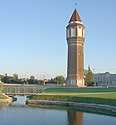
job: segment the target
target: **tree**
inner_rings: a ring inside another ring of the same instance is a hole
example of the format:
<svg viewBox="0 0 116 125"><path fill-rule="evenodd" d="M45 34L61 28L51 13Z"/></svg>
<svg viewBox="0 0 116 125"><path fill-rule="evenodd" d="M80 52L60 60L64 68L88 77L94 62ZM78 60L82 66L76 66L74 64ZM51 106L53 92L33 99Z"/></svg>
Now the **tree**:
<svg viewBox="0 0 116 125"><path fill-rule="evenodd" d="M38 80L37 79L36 80L34 76L30 76L30 77L31 78L26 81L30 84L38 84Z"/></svg>
<svg viewBox="0 0 116 125"><path fill-rule="evenodd" d="M21 79L17 79L19 80L19 84L26 84L27 82L28 81L24 78L19 78Z"/></svg>
<svg viewBox="0 0 116 125"><path fill-rule="evenodd" d="M13 74L13 77L11 79L11 83L19 83L18 74L14 73L16 74Z"/></svg>
<svg viewBox="0 0 116 125"><path fill-rule="evenodd" d="M88 70L86 76L86 80L85 78L87 85L88 86L93 86L94 82L94 76L90 68L90 67L89 65Z"/></svg>
<svg viewBox="0 0 116 125"><path fill-rule="evenodd" d="M14 80L18 80L18 74L14 73L16 74L13 74L13 78Z"/></svg>
<svg viewBox="0 0 116 125"><path fill-rule="evenodd" d="M34 76L30 76L30 80L35 80L35 77Z"/></svg>
<svg viewBox="0 0 116 125"><path fill-rule="evenodd" d="M66 83L66 78L65 80L64 76L58 76L54 78L54 81L60 84L62 84Z"/></svg>
<svg viewBox="0 0 116 125"><path fill-rule="evenodd" d="M5 76L4 75L1 79L1 81L5 83L9 83L10 81L9 82L9 77L6 73Z"/></svg>

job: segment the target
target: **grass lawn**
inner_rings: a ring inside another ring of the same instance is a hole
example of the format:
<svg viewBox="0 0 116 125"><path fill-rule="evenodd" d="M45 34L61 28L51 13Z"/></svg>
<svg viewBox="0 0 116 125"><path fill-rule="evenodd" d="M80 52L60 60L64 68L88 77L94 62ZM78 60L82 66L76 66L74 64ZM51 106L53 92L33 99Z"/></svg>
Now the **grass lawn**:
<svg viewBox="0 0 116 125"><path fill-rule="evenodd" d="M39 96L35 96L31 99L34 100L44 100L61 101L69 101L73 102L88 103L102 104L116 106L116 88L48 88L50 89L46 89L45 92L41 93Z"/></svg>
<svg viewBox="0 0 116 125"><path fill-rule="evenodd" d="M93 93L106 92L116 92L116 88L49 88L45 90L46 93L53 92L62 93L60 92L67 93L65 92L72 93Z"/></svg>

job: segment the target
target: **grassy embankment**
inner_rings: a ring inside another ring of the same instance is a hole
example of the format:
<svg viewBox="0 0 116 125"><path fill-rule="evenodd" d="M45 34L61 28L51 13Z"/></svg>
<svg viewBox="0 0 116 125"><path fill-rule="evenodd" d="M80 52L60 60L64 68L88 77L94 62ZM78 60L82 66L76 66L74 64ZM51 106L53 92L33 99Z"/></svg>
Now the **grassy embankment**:
<svg viewBox="0 0 116 125"><path fill-rule="evenodd" d="M2 94L0 94L0 99L8 99L8 97L6 95Z"/></svg>
<svg viewBox="0 0 116 125"><path fill-rule="evenodd" d="M7 98L3 93L2 95L3 83L0 82L0 99L7 99Z"/></svg>
<svg viewBox="0 0 116 125"><path fill-rule="evenodd" d="M3 88L3 84L4 83L0 82L0 100L4 99L8 99L11 100L11 98L6 95L2 93Z"/></svg>
<svg viewBox="0 0 116 125"><path fill-rule="evenodd" d="M44 100L61 101L68 101L72 102L89 103L98 104L109 105L116 106L116 88L50 88L46 90L44 90L46 91L37 96L35 96L30 100Z"/></svg>

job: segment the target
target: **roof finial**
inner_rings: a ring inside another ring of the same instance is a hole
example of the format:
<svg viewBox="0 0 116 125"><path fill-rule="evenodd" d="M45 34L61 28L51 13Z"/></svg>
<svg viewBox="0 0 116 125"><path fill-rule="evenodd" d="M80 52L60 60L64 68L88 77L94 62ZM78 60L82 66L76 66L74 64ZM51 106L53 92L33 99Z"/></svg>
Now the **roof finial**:
<svg viewBox="0 0 116 125"><path fill-rule="evenodd" d="M77 6L77 0L73 0L73 1L75 5L75 10Z"/></svg>
<svg viewBox="0 0 116 125"><path fill-rule="evenodd" d="M75 4L75 9L77 5L77 1Z"/></svg>

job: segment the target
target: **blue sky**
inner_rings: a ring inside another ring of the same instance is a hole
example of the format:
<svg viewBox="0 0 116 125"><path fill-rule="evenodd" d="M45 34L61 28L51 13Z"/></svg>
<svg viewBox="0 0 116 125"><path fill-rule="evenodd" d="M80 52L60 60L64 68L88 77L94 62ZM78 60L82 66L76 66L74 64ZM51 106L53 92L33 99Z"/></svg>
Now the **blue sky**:
<svg viewBox="0 0 116 125"><path fill-rule="evenodd" d="M66 27L71 16L74 10L74 1L76 2L77 0L0 0L0 47L1 45L0 52L0 74L6 74L11 75L15 73L19 74L20 77L28 77L32 74L38 78L49 77L53 77L59 75L66 75L67 61L67 45L65 33ZM116 0L78 0L77 8L78 11L86 29L86 34L84 52L85 57L84 65L86 70L89 64L95 73L99 72L103 72L108 71L112 73L116 73L116 56L115 58L116 50Z"/></svg>

